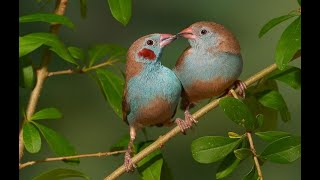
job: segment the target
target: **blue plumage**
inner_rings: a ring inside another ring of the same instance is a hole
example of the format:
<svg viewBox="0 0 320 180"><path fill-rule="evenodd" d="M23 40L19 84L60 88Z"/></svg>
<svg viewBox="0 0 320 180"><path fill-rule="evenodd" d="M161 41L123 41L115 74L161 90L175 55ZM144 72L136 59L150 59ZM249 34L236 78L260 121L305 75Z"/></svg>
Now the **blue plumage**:
<svg viewBox="0 0 320 180"><path fill-rule="evenodd" d="M129 171L133 169L134 165L131 160L132 147L136 134L136 130L143 127L155 125L157 126L168 125L172 125L172 119L175 114L181 93L182 89L181 83L172 70L165 67L161 64L160 59L163 48L177 38L170 34L152 34L140 38L133 43L129 49L127 54L126 73L126 81L124 91L122 104L123 116L123 120L129 124L130 130L130 141L128 146L128 150L125 155L125 162L126 170Z"/></svg>
<svg viewBox="0 0 320 180"><path fill-rule="evenodd" d="M243 65L242 58L240 52L240 47L239 43L232 33L221 25L213 22L206 22L198 22L193 24L179 33L178 35L188 39L190 45L182 54L178 60L174 69L175 74L177 75L181 82L183 87L181 107L185 110L185 121L179 120L178 124L183 131L191 127L193 123L196 123L195 119L190 115L189 108L200 101L209 98L222 94L236 82L241 73ZM245 87L242 82L241 87Z"/></svg>

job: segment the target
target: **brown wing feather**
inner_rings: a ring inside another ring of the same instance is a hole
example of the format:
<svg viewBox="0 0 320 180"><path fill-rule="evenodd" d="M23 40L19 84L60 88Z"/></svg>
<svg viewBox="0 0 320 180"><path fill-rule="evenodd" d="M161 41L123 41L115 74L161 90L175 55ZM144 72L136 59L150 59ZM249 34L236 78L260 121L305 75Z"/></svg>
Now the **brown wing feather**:
<svg viewBox="0 0 320 180"><path fill-rule="evenodd" d="M130 109L130 108L128 104L126 99L127 95L127 88L125 85L122 99L122 107L123 121L124 121L129 125L127 118L128 113L129 115Z"/></svg>

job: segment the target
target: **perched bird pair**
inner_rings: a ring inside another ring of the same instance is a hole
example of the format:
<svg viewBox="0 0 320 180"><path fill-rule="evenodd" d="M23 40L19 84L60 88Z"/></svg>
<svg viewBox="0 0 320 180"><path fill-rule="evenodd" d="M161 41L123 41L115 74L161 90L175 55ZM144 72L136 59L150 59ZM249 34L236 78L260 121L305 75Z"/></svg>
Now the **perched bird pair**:
<svg viewBox="0 0 320 180"><path fill-rule="evenodd" d="M244 95L245 86L242 82L237 80L242 70L242 61L239 44L233 34L221 25L213 22L198 22L193 24L176 35L166 34L151 34L140 38L133 43L129 49L127 54L126 73L126 81L123 96L122 106L123 114L123 120L130 126L130 140L126 154L124 163L128 172L135 167L131 160L131 154L133 151L133 142L136 136L136 130L146 126L169 126L176 122L183 132L197 122L192 116L189 111L192 106L201 100L221 95L234 85L239 85L241 90L240 94ZM189 40L190 45L182 54L176 63L173 71L162 65L160 60L163 48L167 45L174 41L178 37L183 37ZM174 121L173 120L179 101L181 95L181 107L185 112L185 120L178 118Z"/></svg>

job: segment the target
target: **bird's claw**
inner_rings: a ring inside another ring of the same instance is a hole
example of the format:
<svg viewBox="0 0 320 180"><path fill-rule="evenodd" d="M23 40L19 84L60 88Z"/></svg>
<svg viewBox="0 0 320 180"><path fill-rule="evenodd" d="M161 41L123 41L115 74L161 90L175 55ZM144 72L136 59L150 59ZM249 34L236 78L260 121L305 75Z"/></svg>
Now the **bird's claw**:
<svg viewBox="0 0 320 180"><path fill-rule="evenodd" d="M133 172L136 167L136 166L132 161L131 156L129 151L128 150L125 154L125 158L124 163L126 171L127 172Z"/></svg>
<svg viewBox="0 0 320 180"><path fill-rule="evenodd" d="M188 129L190 129L193 125L194 124L198 123L198 121L193 118L193 117L190 113L189 111L185 111L185 120L178 118L176 120L177 125L180 127L182 133L185 134L187 134L184 132Z"/></svg>
<svg viewBox="0 0 320 180"><path fill-rule="evenodd" d="M234 84L235 86L235 88L239 88L239 90L238 94L243 98L245 98L245 91L247 88L246 84L242 81L240 80L236 80ZM228 95L232 95L230 91L229 90Z"/></svg>
<svg viewBox="0 0 320 180"><path fill-rule="evenodd" d="M195 124L199 122L194 118L193 117L190 113L189 111L186 111L184 112L185 116L185 120Z"/></svg>

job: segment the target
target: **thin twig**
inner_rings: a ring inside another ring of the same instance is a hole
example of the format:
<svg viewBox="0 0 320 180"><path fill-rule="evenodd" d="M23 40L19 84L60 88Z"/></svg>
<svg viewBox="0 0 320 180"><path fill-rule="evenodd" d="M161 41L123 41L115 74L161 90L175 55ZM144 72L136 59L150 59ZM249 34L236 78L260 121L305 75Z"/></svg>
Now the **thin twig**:
<svg viewBox="0 0 320 180"><path fill-rule="evenodd" d="M150 145L144 149L132 158L132 162L135 164L151 153L156 150L172 138L181 132L180 127L177 126L165 134L161 136L154 142ZM254 75L250 77L245 81L244 82L246 85L248 87L257 81L261 79L277 69L277 68L276 64L272 64ZM211 110L218 106L220 98L214 100L200 109L192 115L195 119L200 120L199 118L206 114L207 113ZM125 172L125 166L123 165L119 167L108 176L104 179L107 180L111 180L115 179ZM238 92L240 88L238 88L234 91Z"/></svg>
<svg viewBox="0 0 320 180"><path fill-rule="evenodd" d="M52 52L47 49L45 49L45 50L41 65L37 71L37 79L36 84L30 95L29 101L28 104L26 111L26 116L22 122L20 126L19 133L19 163L21 159L22 158L24 149L23 134L23 124L27 122L35 111L44 82L47 77L48 73L48 63L50 62L51 58L51 53ZM68 0L57 0L56 5L54 12L55 14L62 15L65 13L66 5L67 7ZM50 32L54 34L57 34L59 30L60 24L52 24L50 27Z"/></svg>
<svg viewBox="0 0 320 180"><path fill-rule="evenodd" d="M112 60L110 59L104 62L88 68L78 69L70 69L58 71L53 72L49 72L47 76L49 77L50 76L66 74L70 74L85 73L89 71L97 69L108 65L112 65L114 63L118 61L119 60Z"/></svg>
<svg viewBox="0 0 320 180"><path fill-rule="evenodd" d="M263 180L263 178L260 164L259 163L256 152L253 141L252 137L251 132L246 132L246 135L249 141L251 152L252 150L253 156L253 157L255 164L258 174L258 175L260 179L258 180Z"/></svg>
<svg viewBox="0 0 320 180"><path fill-rule="evenodd" d="M255 164L258 174L258 176L261 178L258 180L263 180L263 178L260 164L259 163L256 152L253 141L251 134L251 132L246 132L246 135L249 141L251 152L252 150L253 157ZM235 98L238 99L239 99L237 94L236 93L232 88L230 91Z"/></svg>
<svg viewBox="0 0 320 180"><path fill-rule="evenodd" d="M93 157L109 156L112 155L124 153L127 151L125 150L120 150L122 151L105 152L101 152L89 154L84 154L71 156L59 157L47 158L42 160L30 161L19 165L19 169L22 169L28 166L34 165L34 164L38 163L47 162L56 161L72 159L78 158Z"/></svg>

